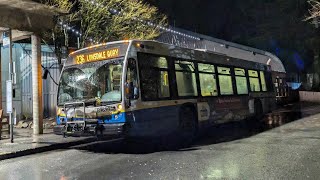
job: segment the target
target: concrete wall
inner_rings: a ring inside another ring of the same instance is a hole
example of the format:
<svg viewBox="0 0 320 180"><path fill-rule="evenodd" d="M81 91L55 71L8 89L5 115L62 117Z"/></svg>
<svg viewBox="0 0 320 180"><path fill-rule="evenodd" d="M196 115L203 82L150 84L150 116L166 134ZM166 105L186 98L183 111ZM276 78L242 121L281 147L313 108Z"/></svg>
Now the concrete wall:
<svg viewBox="0 0 320 180"><path fill-rule="evenodd" d="M303 91L302 91L299 91L300 101L311 102L319 102L320 104L320 92Z"/></svg>

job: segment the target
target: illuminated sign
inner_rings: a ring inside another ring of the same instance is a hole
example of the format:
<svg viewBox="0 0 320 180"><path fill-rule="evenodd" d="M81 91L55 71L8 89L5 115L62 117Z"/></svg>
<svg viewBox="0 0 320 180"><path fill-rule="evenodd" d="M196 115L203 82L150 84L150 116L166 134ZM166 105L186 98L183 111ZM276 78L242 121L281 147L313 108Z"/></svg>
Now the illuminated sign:
<svg viewBox="0 0 320 180"><path fill-rule="evenodd" d="M78 55L75 57L76 63L77 64L81 64L91 62L103 60L114 58L119 56L119 48L112 48L114 49L110 49L99 52L94 52L94 53Z"/></svg>

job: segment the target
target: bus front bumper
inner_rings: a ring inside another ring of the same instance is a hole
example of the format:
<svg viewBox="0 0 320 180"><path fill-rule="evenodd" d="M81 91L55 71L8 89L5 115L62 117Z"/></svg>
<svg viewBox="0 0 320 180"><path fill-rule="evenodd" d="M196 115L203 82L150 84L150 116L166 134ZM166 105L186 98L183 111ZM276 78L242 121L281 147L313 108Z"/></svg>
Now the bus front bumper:
<svg viewBox="0 0 320 180"><path fill-rule="evenodd" d="M63 124L64 125L58 125L54 126L53 130L55 134L67 136L120 136L124 134L125 128L125 123L105 124L87 124L83 122L75 122L73 123L68 123L67 125Z"/></svg>

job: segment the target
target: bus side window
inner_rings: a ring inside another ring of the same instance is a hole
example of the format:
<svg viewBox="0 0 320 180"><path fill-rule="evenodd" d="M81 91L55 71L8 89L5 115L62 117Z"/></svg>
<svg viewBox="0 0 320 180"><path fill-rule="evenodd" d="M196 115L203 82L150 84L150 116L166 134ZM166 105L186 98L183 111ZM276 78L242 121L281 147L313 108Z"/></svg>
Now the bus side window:
<svg viewBox="0 0 320 180"><path fill-rule="evenodd" d="M260 86L258 71L252 70L248 70L249 77L250 87L252 92L259 92L261 91Z"/></svg>
<svg viewBox="0 0 320 180"><path fill-rule="evenodd" d="M236 82L237 92L239 95L248 94L248 90L246 74L245 70L240 68L234 68L235 74L235 78Z"/></svg>
<svg viewBox="0 0 320 180"><path fill-rule="evenodd" d="M165 99L170 98L171 95L170 95L169 70L167 59L166 57L158 56L158 55L142 53L138 53L139 68L140 74L141 97L143 101L151 101Z"/></svg>
<svg viewBox="0 0 320 180"><path fill-rule="evenodd" d="M230 70L232 69L225 67L218 67L218 70L219 86L221 94L222 95L233 95L234 93L233 89L231 73Z"/></svg>
<svg viewBox="0 0 320 180"><path fill-rule="evenodd" d="M179 97L183 97L198 96L196 80L195 67L193 62L191 62L183 60L176 60L175 62L176 80L177 84L178 92Z"/></svg>
<svg viewBox="0 0 320 180"><path fill-rule="evenodd" d="M267 91L267 87L266 82L265 75L263 71L260 71L260 76L262 88L262 91Z"/></svg>
<svg viewBox="0 0 320 180"><path fill-rule="evenodd" d="M216 76L215 72L214 65L201 63L198 63L199 78L200 82L201 94L203 97L212 96L216 96L218 95L217 88Z"/></svg>
<svg viewBox="0 0 320 180"><path fill-rule="evenodd" d="M126 91L130 91L125 93L129 94L134 94L133 95L133 98L132 95L131 95L130 99L138 99L139 97L139 92L137 74L137 68L135 59L130 59L128 60L127 77L127 83L128 87L132 87Z"/></svg>

